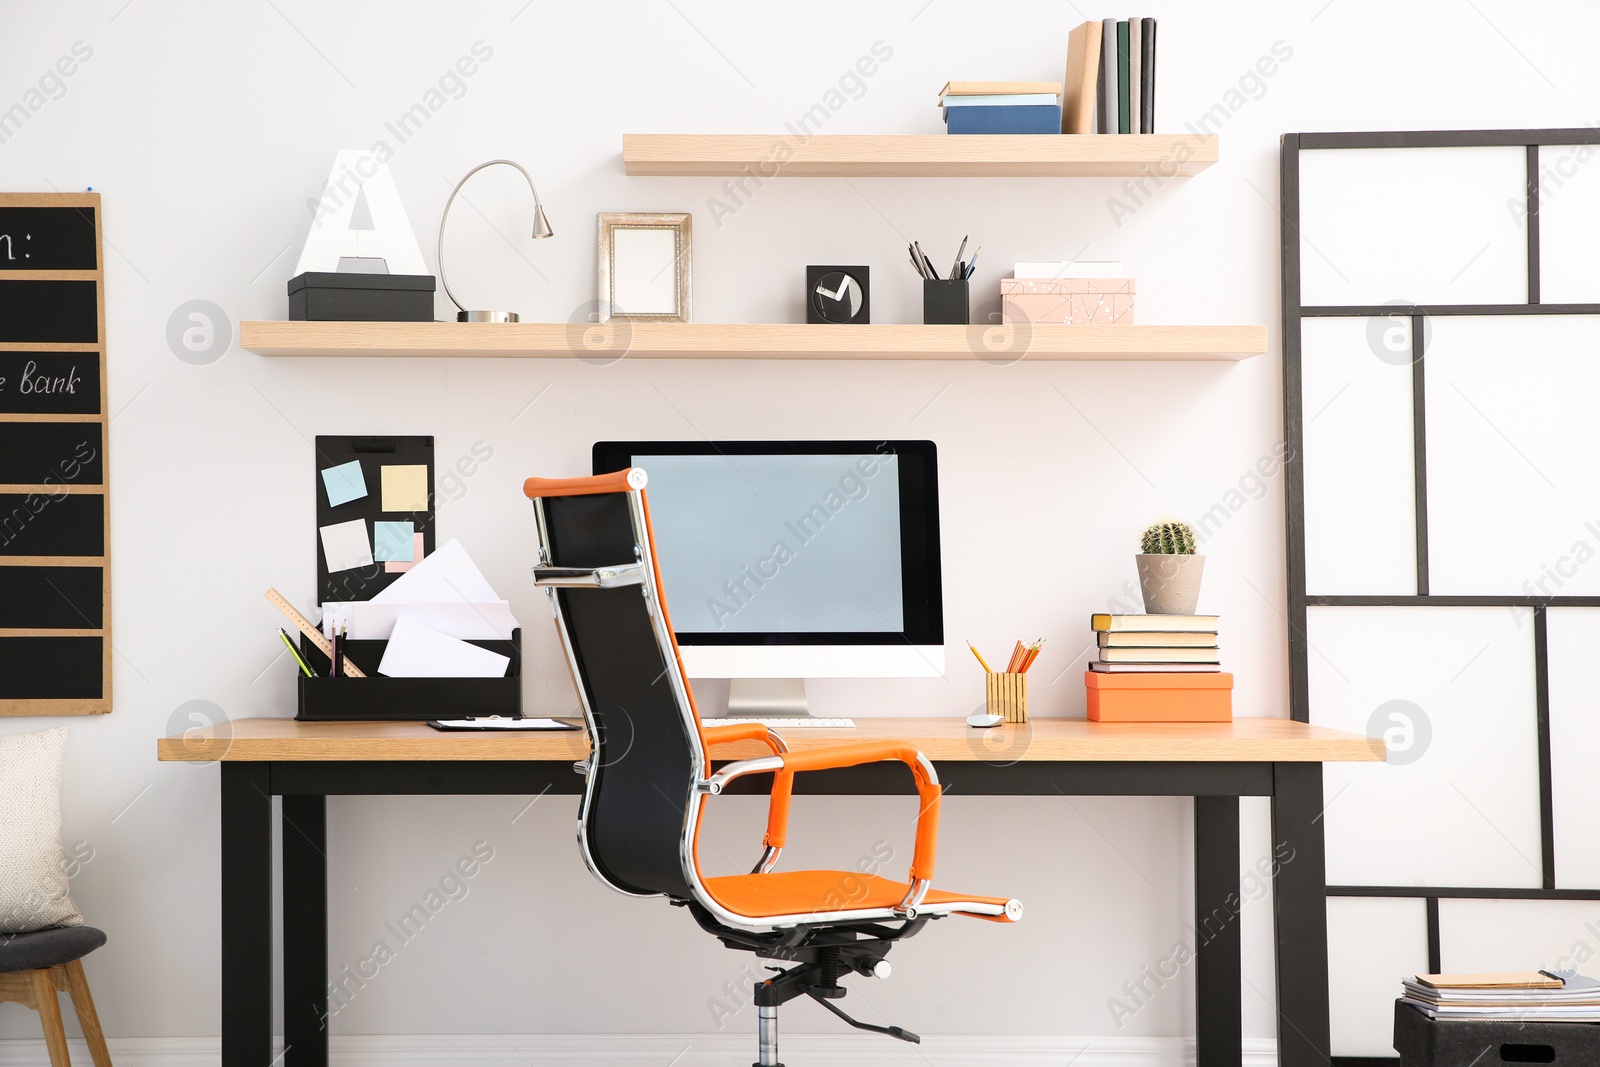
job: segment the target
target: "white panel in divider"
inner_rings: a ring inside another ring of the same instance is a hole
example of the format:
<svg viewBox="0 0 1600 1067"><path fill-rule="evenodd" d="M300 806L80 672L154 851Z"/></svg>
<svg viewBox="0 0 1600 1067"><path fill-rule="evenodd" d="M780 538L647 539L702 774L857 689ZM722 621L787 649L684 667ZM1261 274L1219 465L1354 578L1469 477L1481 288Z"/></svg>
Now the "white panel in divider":
<svg viewBox="0 0 1600 1067"><path fill-rule="evenodd" d="M1592 901L1558 901L1460 899L1440 901L1441 964L1445 973L1479 973L1573 968L1593 977L1600 968L1600 905Z"/></svg>
<svg viewBox="0 0 1600 1067"><path fill-rule="evenodd" d="M1365 898L1331 897L1327 900L1328 923L1331 1043L1334 1056L1393 1057L1393 1000L1399 995L1401 978L1428 970L1426 906L1421 898Z"/></svg>
<svg viewBox="0 0 1600 1067"><path fill-rule="evenodd" d="M1519 303L1526 302L1526 234L1506 205L1525 199L1525 150L1519 147L1444 148L1313 150L1300 152L1301 305L1375 305L1395 301L1423 304Z"/></svg>
<svg viewBox="0 0 1600 1067"><path fill-rule="evenodd" d="M1419 607L1312 607L1308 611L1310 718L1314 724L1387 738L1390 748L1388 764L1328 764L1325 768L1327 875L1329 884L1530 887L1542 879L1532 622L1503 608Z"/></svg>
<svg viewBox="0 0 1600 1067"><path fill-rule="evenodd" d="M1547 145L1540 148L1540 298L1542 303L1600 303L1600 258L1594 253L1600 234L1600 145Z"/></svg>
<svg viewBox="0 0 1600 1067"><path fill-rule="evenodd" d="M1431 319L1432 342L1426 351L1430 588L1432 594L1600 595L1600 467L1594 447L1595 399L1600 393L1600 316L1438 317Z"/></svg>
<svg viewBox="0 0 1600 1067"><path fill-rule="evenodd" d="M1593 662L1600 645L1600 609L1550 608L1548 612L1548 655L1556 884L1563 888L1600 888L1600 774L1596 774L1596 759L1600 752L1600 690L1594 683Z"/></svg>
<svg viewBox="0 0 1600 1067"><path fill-rule="evenodd" d="M1410 317L1389 319L1313 318L1301 320L1307 591L1314 594L1411 594L1416 593Z"/></svg>

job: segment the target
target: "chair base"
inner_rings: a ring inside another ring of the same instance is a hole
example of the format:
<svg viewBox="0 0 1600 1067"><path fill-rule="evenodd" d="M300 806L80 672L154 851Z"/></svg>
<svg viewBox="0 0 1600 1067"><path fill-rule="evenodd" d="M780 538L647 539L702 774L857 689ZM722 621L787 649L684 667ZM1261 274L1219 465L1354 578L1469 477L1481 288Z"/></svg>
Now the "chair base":
<svg viewBox="0 0 1600 1067"><path fill-rule="evenodd" d="M750 935L715 925L701 909L693 908L704 927L719 934L725 946L796 964L786 970L770 968L779 973L754 985L753 1001L758 1011L758 1060L751 1067L784 1067L778 1057L778 1008L792 999L807 995L852 1027L918 1044L921 1037L896 1025L887 1027L857 1021L833 1003L847 994L839 980L844 974L886 975L885 957L895 941L918 932L927 919L914 920L895 930L874 923L853 927L798 927L780 934Z"/></svg>
<svg viewBox="0 0 1600 1067"><path fill-rule="evenodd" d="M51 1067L71 1067L58 997L61 992L70 995L88 1046L94 1067L113 1067L81 961L74 960L67 963L31 970L0 973L0 1002L16 1002L39 1011Z"/></svg>

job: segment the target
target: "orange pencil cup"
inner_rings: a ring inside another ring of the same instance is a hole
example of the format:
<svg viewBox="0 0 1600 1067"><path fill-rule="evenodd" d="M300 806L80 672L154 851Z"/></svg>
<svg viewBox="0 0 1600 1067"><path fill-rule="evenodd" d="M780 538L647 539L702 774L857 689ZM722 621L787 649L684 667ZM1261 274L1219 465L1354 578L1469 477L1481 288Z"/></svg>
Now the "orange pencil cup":
<svg viewBox="0 0 1600 1067"><path fill-rule="evenodd" d="M1002 716L1007 723L1027 723L1027 675L1022 673L990 672L986 674L986 689L987 709L990 714Z"/></svg>

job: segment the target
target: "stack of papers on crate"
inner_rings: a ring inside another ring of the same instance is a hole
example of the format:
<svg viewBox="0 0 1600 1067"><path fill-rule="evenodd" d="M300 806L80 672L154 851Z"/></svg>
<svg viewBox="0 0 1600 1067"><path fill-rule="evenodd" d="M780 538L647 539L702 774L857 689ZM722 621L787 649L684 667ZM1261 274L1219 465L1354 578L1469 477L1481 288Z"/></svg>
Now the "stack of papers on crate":
<svg viewBox="0 0 1600 1067"><path fill-rule="evenodd" d="M1431 1018L1457 1020L1514 1020L1526 1022L1600 1022L1600 982L1570 970L1491 974L1420 975L1403 980L1404 994L1402 1000L1415 1006Z"/></svg>
<svg viewBox="0 0 1600 1067"><path fill-rule="evenodd" d="M510 658L467 642L511 639L518 625L506 600L500 599L457 540L451 540L417 563L370 600L322 604L324 629L348 627L349 640L383 640L388 642L378 673L391 677L504 677Z"/></svg>

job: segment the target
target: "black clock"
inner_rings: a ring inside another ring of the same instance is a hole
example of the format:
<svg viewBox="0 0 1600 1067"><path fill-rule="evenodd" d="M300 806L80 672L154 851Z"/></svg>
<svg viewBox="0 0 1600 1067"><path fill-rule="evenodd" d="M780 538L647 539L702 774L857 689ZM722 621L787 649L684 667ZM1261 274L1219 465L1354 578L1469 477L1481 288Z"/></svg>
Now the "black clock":
<svg viewBox="0 0 1600 1067"><path fill-rule="evenodd" d="M869 323L869 268L865 266L808 266L806 291L807 323Z"/></svg>

